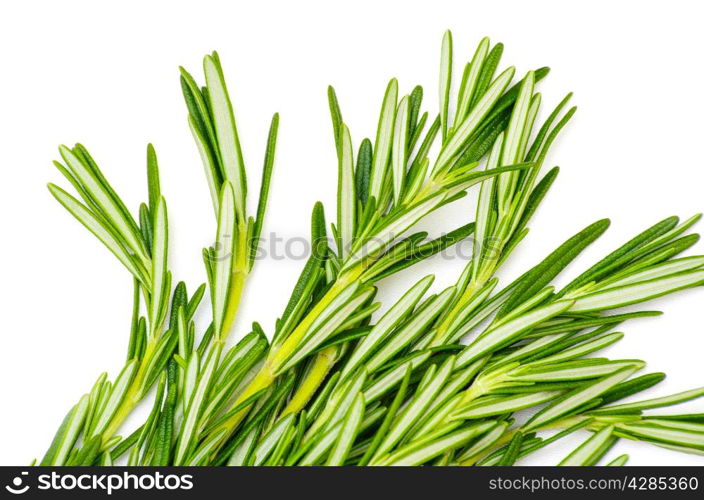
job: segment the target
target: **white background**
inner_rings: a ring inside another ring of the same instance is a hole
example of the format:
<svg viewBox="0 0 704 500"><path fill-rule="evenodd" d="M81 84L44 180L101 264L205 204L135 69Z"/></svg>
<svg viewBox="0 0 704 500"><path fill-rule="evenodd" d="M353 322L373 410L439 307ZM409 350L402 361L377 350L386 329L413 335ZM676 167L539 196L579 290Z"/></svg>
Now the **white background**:
<svg viewBox="0 0 704 500"><path fill-rule="evenodd" d="M561 165L562 173L531 225L531 232L502 274L506 279L529 267L571 234L598 218L611 217L613 227L566 272L571 276L629 237L669 214L688 216L704 209L702 154L702 14L695 2L473 2L469 1L229 2L200 1L122 2L3 2L0 12L0 195L1 219L0 464L24 464L43 453L63 415L104 369L114 376L124 362L130 315L131 280L121 265L51 198L45 187L47 180L66 184L51 164L60 143L84 142L130 208L145 199L145 144L151 140L158 151L172 229L171 262L177 278L186 280L191 291L204 280L199 251L213 240L215 222L200 163L186 124L177 68L183 64L201 80L201 57L218 48L232 92L252 188L256 194L268 122L273 111L281 112L280 141L265 230L287 238L307 235L310 207L322 199L333 217L336 167L325 94L327 84L335 85L356 145L374 132L381 98L388 78L397 76L405 93L419 82L427 89L425 106L435 112L440 38L447 27L454 31L456 60L468 59L482 35L505 43L504 64L516 64L519 73L547 64L553 71L540 85L545 109L554 105L570 90L580 109L553 150L550 162ZM666 312L663 317L623 324L627 336L608 356L646 359L650 371L667 371L669 378L650 393L657 395L702 385L702 322L704 291L698 289L649 304ZM283 308L302 261L260 260L251 279L235 336L245 333L256 318L269 330ZM632 464L704 464L703 458L622 441L610 454L629 452ZM442 211L424 225L438 233L472 220L471 198ZM453 282L463 262L435 259L421 271L437 273L436 289ZM381 297L394 298L421 270L415 269L381 283ZM557 444L529 463L556 463L568 449ZM704 402L686 409L703 412Z"/></svg>

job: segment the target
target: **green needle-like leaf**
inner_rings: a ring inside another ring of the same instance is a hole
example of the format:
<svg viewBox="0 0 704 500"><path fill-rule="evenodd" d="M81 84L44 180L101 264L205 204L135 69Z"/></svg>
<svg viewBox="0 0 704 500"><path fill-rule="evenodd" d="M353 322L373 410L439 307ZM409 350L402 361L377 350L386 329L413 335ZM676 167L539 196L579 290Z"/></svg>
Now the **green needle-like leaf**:
<svg viewBox="0 0 704 500"><path fill-rule="evenodd" d="M556 392L544 391L530 394L505 397L503 396L491 396L479 399L476 403L470 404L459 409L452 415L452 419L457 420L486 418L492 416L506 414L545 403L554 399L560 393Z"/></svg>
<svg viewBox="0 0 704 500"><path fill-rule="evenodd" d="M156 203L156 210L154 218L154 232L152 250L152 280L153 294L151 300L150 321L151 319L151 334L155 335L160 329L161 324L165 317L169 298L170 290L167 286L168 277L167 264L168 242L168 222L166 204L162 196Z"/></svg>
<svg viewBox="0 0 704 500"><path fill-rule="evenodd" d="M409 122L409 96L404 96L400 101L396 115L395 121L394 136L392 148L392 173L394 200L398 205L402 200L402 192L404 187L407 159L407 141Z"/></svg>
<svg viewBox="0 0 704 500"><path fill-rule="evenodd" d="M557 465L562 466L588 466L595 465L605 454L615 441L612 435L614 427L608 426L596 433L574 450Z"/></svg>
<svg viewBox="0 0 704 500"><path fill-rule="evenodd" d="M540 411L532 417L524 427L524 432L529 432L549 423L567 414L586 403L596 398L620 382L628 378L640 368L637 367L626 367L596 382L575 390L559 400Z"/></svg>
<svg viewBox="0 0 704 500"><path fill-rule="evenodd" d="M346 125L343 122L340 126L339 151L338 178L339 178L338 188L337 227L340 234L342 245L339 249L340 255L344 257L349 253L353 243L353 239L356 231L356 216L357 198L355 186L354 162L350 134Z"/></svg>
<svg viewBox="0 0 704 500"><path fill-rule="evenodd" d="M584 312L606 310L646 301L654 298L680 290L704 284L704 271L692 271L657 279L649 280L634 284L613 288L585 295L576 299L570 310L574 312Z"/></svg>
<svg viewBox="0 0 704 500"><path fill-rule="evenodd" d="M449 162L459 151L466 141L486 116L497 101L508 85L512 78L514 73L514 68L509 68L502 73L492 84L485 94L468 115L457 128L453 135L443 147L435 164L434 171L440 171L447 166Z"/></svg>
<svg viewBox="0 0 704 500"><path fill-rule="evenodd" d="M223 325L229 298L229 291L232 274L235 248L236 233L235 192L229 181L225 181L221 192L218 213L218 222L216 248L214 268L215 268L211 297L213 305L213 314L216 332L220 337L228 333L223 331Z"/></svg>
<svg viewBox="0 0 704 500"><path fill-rule="evenodd" d="M448 128L450 105L450 95L452 76L452 67L453 63L452 58L453 49L452 44L452 36L449 30L444 33L442 43L441 52L439 93L440 97L440 114L443 142L447 136Z"/></svg>
<svg viewBox="0 0 704 500"><path fill-rule="evenodd" d="M398 84L396 79L392 79L388 85L384 97L380 114L379 121L374 148L372 165L369 184L369 196L381 200L382 188L386 178L387 166L391 152L398 94Z"/></svg>
<svg viewBox="0 0 704 500"><path fill-rule="evenodd" d="M119 240L119 237L113 234L109 226L97 217L87 208L72 196L57 186L49 184L49 189L51 193L69 212L101 241L118 259L140 282L141 284L150 289L150 280L142 265L134 260Z"/></svg>
<svg viewBox="0 0 704 500"><path fill-rule="evenodd" d="M372 353L394 328L413 310L432 283L435 278L431 275L422 279L403 295L375 325L353 353L342 372L343 379L369 357Z"/></svg>
<svg viewBox="0 0 704 500"><path fill-rule="evenodd" d="M355 399L342 425L338 439L329 455L326 466L340 466L344 464L359 430L364 412L365 403L363 394L359 393Z"/></svg>
<svg viewBox="0 0 704 500"><path fill-rule="evenodd" d="M683 403L704 396L704 387L690 390L663 397L636 402L610 406L606 406L593 412L596 414L601 413L612 413L636 411L641 410L664 407Z"/></svg>
<svg viewBox="0 0 704 500"><path fill-rule="evenodd" d="M204 60L204 71L208 88L209 107L212 113L215 132L220 155L220 160L223 167L224 179L231 182L233 187L237 219L241 220L245 219L246 209L245 204L247 187L243 160L231 101L224 80L217 53L210 56L206 56Z"/></svg>
<svg viewBox="0 0 704 500"><path fill-rule="evenodd" d="M60 426L48 451L42 460L40 465L63 465L67 458L79 434L82 425L86 417L86 413L88 406L89 397L86 393L79 401L69 412Z"/></svg>
<svg viewBox="0 0 704 500"><path fill-rule="evenodd" d="M571 301L560 301L534 310L505 323L493 329L488 330L467 346L458 357L457 365L460 367L464 366L492 351L504 346L535 326L571 308L573 304Z"/></svg>

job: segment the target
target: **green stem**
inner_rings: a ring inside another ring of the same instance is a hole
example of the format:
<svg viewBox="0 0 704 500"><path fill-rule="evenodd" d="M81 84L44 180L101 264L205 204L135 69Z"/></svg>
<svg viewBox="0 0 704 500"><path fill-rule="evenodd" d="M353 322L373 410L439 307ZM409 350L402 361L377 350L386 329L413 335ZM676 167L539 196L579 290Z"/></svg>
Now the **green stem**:
<svg viewBox="0 0 704 500"><path fill-rule="evenodd" d="M134 408L141 400L144 395L143 385L146 374L146 370L150 365L157 343L157 337L151 337L145 349L144 355L136 374L131 383L123 399L102 435L103 445L115 434Z"/></svg>
<svg viewBox="0 0 704 500"><path fill-rule="evenodd" d="M327 375L334 365L339 351L339 346L332 346L320 352L316 357L312 367L307 375L283 411L281 417L285 416L291 413L297 413L302 410L324 381Z"/></svg>
<svg viewBox="0 0 704 500"><path fill-rule="evenodd" d="M360 267L352 269L339 277L336 281L320 300L302 320L298 325L276 350L271 352L258 373L230 407L234 408L258 392L269 387L276 378L278 369L286 361L299 345L312 324L335 298L361 275L364 268ZM248 406L224 421L213 430L213 434L225 430L223 441L228 438L250 409Z"/></svg>
<svg viewBox="0 0 704 500"><path fill-rule="evenodd" d="M241 222L238 224L237 235L238 239L235 254L235 259L228 292L228 302L222 325L222 330L218 332L218 336L221 340L225 340L231 330L239 308L250 266L248 261L249 257L249 253L247 237L248 233L246 225Z"/></svg>
<svg viewBox="0 0 704 500"><path fill-rule="evenodd" d="M222 330L218 336L220 340L224 341L231 330L237 314L241 301L247 276L247 272L242 269L237 269L233 272L230 284L228 299L228 304L223 321Z"/></svg>
<svg viewBox="0 0 704 500"><path fill-rule="evenodd" d="M470 282L455 305L441 322L437 329L430 347L437 347L443 345L447 340L447 336L449 328L463 308L474 296L477 291L481 290L488 280L493 271L481 273L478 277Z"/></svg>

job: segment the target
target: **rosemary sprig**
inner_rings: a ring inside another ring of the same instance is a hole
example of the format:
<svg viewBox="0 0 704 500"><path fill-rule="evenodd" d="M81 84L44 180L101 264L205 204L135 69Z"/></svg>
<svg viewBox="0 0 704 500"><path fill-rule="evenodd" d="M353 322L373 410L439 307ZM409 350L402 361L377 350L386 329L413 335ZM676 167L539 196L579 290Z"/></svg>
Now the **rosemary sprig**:
<svg viewBox="0 0 704 500"><path fill-rule="evenodd" d="M161 194L155 149L150 144L147 154L149 204L140 205L138 225L83 146L59 149L65 164L54 163L83 199L83 203L52 183L49 188L54 197L107 246L134 276L135 284L133 317L127 364L112 385L103 373L93 388L69 413L68 420L83 423L82 434L85 448L97 435L102 438L101 451L113 446L111 439L129 413L160 378L158 402L164 395L164 385L176 386L166 397L187 396L192 388L187 375L200 371L200 358L206 354L212 368L218 364L221 350L234 320L262 227L273 164L279 115L273 117L265 158L257 218L246 217L246 175L230 100L225 86L217 52L203 59L207 85L202 92L187 72L182 69L182 84L189 109L189 123L206 168L206 172L216 208L218 226L216 247L203 250L211 292L213 324L195 357L189 358L196 330L192 318L204 293L204 286L200 287L189 302L184 283L175 288L169 327L165 326L171 291L171 273L167 270L168 226L165 201ZM71 457L62 452L45 458L43 463L60 466ZM192 360L190 371L185 367L166 376L167 365L180 361L184 364ZM68 451L81 433L77 425L66 442ZM146 304L147 318L140 317L140 291ZM156 420L152 419L142 429L145 433ZM148 440L144 432L139 442ZM176 361L171 361L178 346ZM62 426L57 436L65 432Z"/></svg>
<svg viewBox="0 0 704 500"><path fill-rule="evenodd" d="M105 373L100 376L89 394L84 395L76 406L72 409L57 436L64 435L61 446L47 454L42 463L48 465L62 465L76 456L71 447L80 433L86 446L98 443L100 449L108 447L117 429L132 409L147 393L158 378L172 354L173 336L166 326L171 290L171 274L167 267L168 239L168 223L166 203L160 191L156 153L151 145L147 149L147 169L149 189L149 204L140 205L139 226L82 144L73 148L61 146L60 153L64 163L54 162L56 166L77 191L83 203L53 183L48 186L52 195L105 245L134 276L134 308L127 363L113 383L109 382ZM174 302L187 305L188 300L184 283L174 289ZM203 294L202 287L193 296L189 311L194 312ZM140 316L140 293L146 306L146 317Z"/></svg>
<svg viewBox="0 0 704 500"><path fill-rule="evenodd" d="M380 322L375 328L367 329L366 337L359 341L356 350L353 341L362 337L354 337L352 342L339 344L318 354L309 371L296 392L291 395L290 400L282 412L282 416L287 416L287 425L294 425L288 416L301 410L329 374L332 367L346 348L351 354L347 365L339 373L339 377L333 379L340 392L337 398L334 390L332 395L326 393L329 412L314 424L304 436L310 436L321 431L321 438L325 438L325 443L330 440L330 433L335 426L340 425L338 431L342 429L340 421L344 415L336 408L345 409L354 399L355 393L343 383L358 366L363 363L365 372L359 378L349 382L352 387L363 384L373 371L392 361L395 355L404 352L412 342L431 347L437 344L437 340L428 342L418 341L418 336L428 331L432 331L437 339L437 331L447 328L442 323L434 321L439 312L446 309L451 299L455 298L456 307L466 307L465 315L473 312L489 295L496 283L492 283L468 308L466 303L475 298L472 294L457 298L457 290L448 290L436 297L432 297L419 308L418 318L409 319L406 317L415 307L431 282L427 279L420 282L399 301ZM608 225L607 221L601 221L572 238L535 269L526 275L522 281L508 288L506 293L497 295L507 299L499 313L509 312L513 306L522 305L523 309L513 312L514 316L519 316L514 322L509 324L512 328L500 330L492 336L498 342L515 339L517 335L523 333L531 327L562 313L567 313L566 301L555 300L556 304L548 308L534 313L529 318L532 323L525 324L527 315L520 316L521 312L539 304L552 294L552 289L541 290L559 271L585 247L600 235ZM340 155L340 181L338 185L338 198L343 199L343 191L354 186L349 180L353 176L349 173L345 182L345 170L342 166L345 152L351 149L346 143L350 140L344 136L337 144ZM331 92L331 107L334 127L346 133L339 123L341 115L333 92ZM450 325L457 329L451 331L454 340L464 335L467 330L460 330L460 326L466 328L468 316ZM472 356L476 357L486 353L478 352L476 346L474 350L466 349L463 358L459 359L462 367L473 361ZM549 180L538 189L531 211L535 209L551 181ZM373 358L369 355L379 346L380 339L387 336L394 339L386 344L386 349L380 349ZM596 367L602 370L613 370L615 366L619 368L627 368L631 366L627 363L617 363ZM388 333L401 323L406 327L397 337ZM538 137L547 136L551 121L558 113L554 113ZM340 304L335 304L341 314L340 318L350 316L352 310L345 310ZM304 357L305 351L288 365L284 365L282 372L295 366L296 362ZM521 299L537 294L528 304L522 304ZM344 250L339 238L337 238L339 251ZM369 402L368 394L362 393L364 401ZM323 335L315 339L318 346L322 340ZM328 336L333 332L319 328ZM587 301L585 299L574 307L578 308ZM315 454L321 453L321 448L315 447ZM496 311L496 307L488 308L489 313ZM338 207L338 221L341 220L339 214L342 208ZM501 305L501 302L494 300L493 304ZM307 463L311 461L311 456L304 460ZM634 300L642 300L650 296L637 298ZM606 305L602 308L607 309L614 305ZM393 81L389 88L393 91L394 86ZM483 310L478 316L483 319ZM401 381L397 375L395 382ZM470 375L477 375L470 370ZM559 111L564 104L557 107ZM348 166L353 162L347 160ZM695 281L701 278L694 276ZM532 150L540 150L539 146ZM359 305L366 301L360 300ZM387 98L390 91L387 88ZM515 218L517 214L510 214ZM502 151L500 145L498 151ZM434 322L438 325L433 327Z"/></svg>
<svg viewBox="0 0 704 500"><path fill-rule="evenodd" d="M325 247L325 284L327 291L299 322L297 328L277 328L272 349L262 371L234 405L271 383L277 375L291 369L339 329L343 320L368 301L371 292L363 285L395 269L401 269L412 247L413 236L393 246L396 234L404 231L418 219L464 191L477 178L485 178L472 172L480 158L489 150L510 116L523 112L520 107L512 114L513 103L521 97L520 89L533 84L535 77L531 72L522 85L514 87L501 97L514 71L509 68L488 86L477 86L475 81L464 82L459 97L467 101L456 118L456 130L445 130L440 152L431 171L426 154L437 133L437 125L432 125L415 158L410 158L417 124L409 122L412 108L419 108L422 91L417 88L397 104L397 83L392 79L385 94L373 153L370 141L363 141L355 171L349 132L344 124L334 91L329 91L331 112L339 160L338 205L337 227L333 225L333 234L337 243L337 252ZM341 348L334 346L317 354L315 365L285 408L285 414L298 412L315 392L338 357ZM475 56L475 67L485 67L484 79L490 80L499 60ZM314 275L307 269L302 277L301 288L312 291L316 288ZM511 167L498 167L495 161L485 174L505 175L513 171ZM545 137L551 126L548 122L533 149L548 148ZM245 415L242 411L224 424L234 428ZM530 136L532 119L530 124L522 122L521 135ZM438 313L447 303L437 302L432 310ZM483 40L477 52L485 51L489 40ZM447 50L448 33L444 47L445 57L451 57ZM558 128L551 133L550 142L558 132ZM324 223L314 221L314 226L324 227ZM500 116L504 125L496 125ZM363 310L369 314L373 311L371 307ZM355 318L364 321L364 314ZM362 193L355 192L359 185Z"/></svg>
<svg viewBox="0 0 704 500"><path fill-rule="evenodd" d="M596 282L568 301L561 293L539 294L540 300L530 299L531 307L517 307L511 315L498 317L465 347L448 345L450 355L441 356L442 351L424 348L423 337L433 337L433 327L420 329L414 343L408 341L407 330L425 311L423 306L373 347L376 352L356 375L347 376L359 364L355 355L364 349L366 339L359 340L339 378L331 377L337 387L326 399L325 408L311 422L312 408L307 420L307 436L314 443L334 430L344 415L345 404L358 390L372 409L385 408L384 399L391 398L406 373L418 373L415 392L406 397L403 413L390 417L391 426L379 426L378 433L361 440L369 445L364 451L371 465L418 465L450 451L463 457L458 463L476 463L481 457L483 433L488 433L514 412L553 401L518 430L501 423L502 435L523 437L585 408L590 409L603 403L611 390L622 390L619 399L632 393L620 389L620 384L645 365L639 360L611 360L583 357L619 340L623 334L608 333L615 323L584 331L582 319L574 315L571 308L594 294L602 285ZM632 303L702 283L701 257L656 261L650 266L643 269L641 259L637 258L613 274L623 277L623 292ZM624 299L618 294L602 294L597 309L604 311L621 305ZM545 323L560 323L560 332L529 337L530 333L544 328ZM548 260L560 267L565 267L564 255L569 249L569 241ZM423 286L422 281L386 313L391 315ZM475 435L461 430L481 423L492 424ZM409 352L395 364L390 359L394 352ZM653 383L636 384L636 390L643 390ZM670 247L672 240L661 239L660 246ZM635 247L629 256L636 257L642 253ZM470 455L461 451L465 444L473 451ZM613 279L603 278L607 290ZM520 281L508 289L521 290ZM680 261L689 262L688 269L678 272L685 265ZM545 261L532 270L545 269ZM326 458L321 452L317 463ZM529 271L524 279L535 275ZM656 246L653 253L662 254ZM697 390L691 397L702 395ZM385 323L386 315L378 324Z"/></svg>
<svg viewBox="0 0 704 500"><path fill-rule="evenodd" d="M204 58L203 64L206 86L201 89L190 74L181 67L181 85L189 114L188 122L203 163L218 223L216 246L204 250L204 258L208 274L213 312L214 336L217 341L223 342L229 334L240 302L245 280L254 263L254 257L262 230L274 160L279 119L278 114L273 115L266 149L256 218L247 215L247 176L237 130L235 117L217 51Z"/></svg>
<svg viewBox="0 0 704 500"><path fill-rule="evenodd" d="M392 79L387 87L382 104L375 142L363 141L355 166L350 134L344 122L334 91L328 92L338 155L338 204L337 225L331 226L337 249L324 246L312 257L299 282L300 297L295 295L287 311L290 315L280 319L267 359L258 374L231 406L237 406L254 394L270 386L276 378L316 351L323 343L340 330L351 315L357 323L364 321L377 307L369 303L374 294L373 283L409 256L418 260L423 254L412 247L413 236L404 240L399 238L418 221L439 207L464 195L468 188L487 178L525 168L511 165L486 171L474 171L491 142L473 150L473 158L467 159L463 152L477 141L490 123L487 119L501 107L510 109L517 98L515 90L506 91L514 71L509 68L493 81L467 110L466 116L457 118L459 125L455 131L448 133L432 169L426 155L437 134L437 126L431 124L418 151L413 151L427 118L417 119L423 92L418 87L411 94L398 99L398 83ZM339 347L332 346L317 355L317 369L309 374L286 409L287 413L297 413L317 388L337 357ZM246 413L242 411L231 416L212 431L228 437L241 422ZM322 209L314 211L315 240L324 239L326 234ZM431 243L437 248L453 243L453 238ZM316 298L314 292L323 288Z"/></svg>
<svg viewBox="0 0 704 500"><path fill-rule="evenodd" d="M419 86L401 97L397 80L390 80L384 95L374 142L364 138L356 154L333 88L328 93L338 164L337 208L330 246L322 204L313 207L311 233L314 250L269 341L258 323L230 349L225 348L261 233L275 152L279 116L274 114L267 146L256 218L247 215L247 179L234 115L217 53L204 58L205 87L200 88L184 69L180 74L189 123L204 166L217 221L216 245L203 251L213 320L198 342L193 317L206 289L202 285L190 299L182 282L173 288L167 264L168 222L154 149L148 148L148 199L134 219L83 146L60 149L63 161L57 165L83 201L50 184L51 193L113 252L134 277L134 308L127 364L113 384L104 373L67 415L41 464L48 465L109 465L126 453L129 465L509 465L579 429L594 433L561 461L562 465L595 465L618 439L641 440L687 452L703 451L702 415L651 416L642 411L700 398L702 390L632 403L618 402L662 381L664 374L633 376L646 366L642 360L589 357L624 337L612 329L627 319L660 314L652 311L620 313L614 309L704 284L704 256L680 257L699 237L687 232L700 216L681 222L674 216L663 220L621 246L558 291L551 282L609 227L606 219L584 228L512 283L500 288L495 273L529 231L526 226L558 174L556 167L539 177L550 146L576 109L566 110L569 94L538 129L535 124L541 101L534 84L548 73L546 67L530 72L512 87L513 67L495 75L504 47L482 40L463 72L456 96L452 94L453 44L449 31L442 41L439 115L432 121L421 110L423 91ZM474 233L474 253L455 285L428 296L432 275L411 286L381 317L374 321L376 282L465 238ZM460 198L475 184L481 185L473 221L427 243L425 233L409 233L417 222L441 206ZM125 439L115 435L123 420L156 384L152 409L143 425ZM536 411L526 420L515 413L530 408ZM628 457L621 456L608 465L622 465ZM557 430L548 438L537 434Z"/></svg>

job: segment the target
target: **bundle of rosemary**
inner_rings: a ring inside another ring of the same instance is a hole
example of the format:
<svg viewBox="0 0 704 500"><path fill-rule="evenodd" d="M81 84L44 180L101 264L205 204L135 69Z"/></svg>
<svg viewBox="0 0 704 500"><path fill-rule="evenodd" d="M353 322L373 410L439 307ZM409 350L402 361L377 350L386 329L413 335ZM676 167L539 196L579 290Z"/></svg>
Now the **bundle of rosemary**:
<svg viewBox="0 0 704 500"><path fill-rule="evenodd" d="M542 101L535 84L549 73L547 67L530 71L514 84L514 68L497 71L504 46L482 39L453 93L453 39L448 31L442 41L439 115L422 112L423 90L417 86L404 96L394 78L385 89L374 140L363 139L356 150L333 88L328 93L338 165L337 208L329 234L323 204L314 205L311 220L312 252L273 331L268 336L257 323L230 348L227 344L262 230L276 147L278 114L271 119L256 216L247 216L247 177L233 110L217 53L204 57L205 87L182 69L181 82L191 129L205 170L217 222L216 245L203 251L207 282L190 295L182 282L174 286L168 266L168 220L154 148L147 149L148 199L133 216L83 146L60 147L62 162L55 163L80 198L50 184L50 192L118 258L134 279L132 326L125 367L112 383L103 373L89 391L70 409L41 465L109 465L124 455L134 465L507 465L580 429L592 432L587 441L567 454L561 465L595 465L619 439L633 439L696 454L704 451L704 415L650 415L643 412L704 396L704 389L634 402L620 402L663 381L664 373L635 375L646 366L643 361L592 356L624 337L613 328L630 318L659 315L654 311L617 309L704 283L704 256L679 256L697 241L697 234L687 234L699 215L682 222L672 216L643 231L558 290L552 283L565 267L609 227L603 219L578 232L512 283L500 287L496 272L526 235L529 222L559 173L557 167L542 172L550 146L573 114L568 94L539 126L536 122ZM474 253L455 283L436 294L427 294L434 276L425 276L376 317L378 281L472 236ZM462 198L476 184L479 189L474 219L433 240L412 227L440 207ZM128 414L148 398L152 409L144 423L125 438L118 435ZM208 289L213 320L204 332L198 332L193 318ZM625 455L609 463L622 466Z"/></svg>

